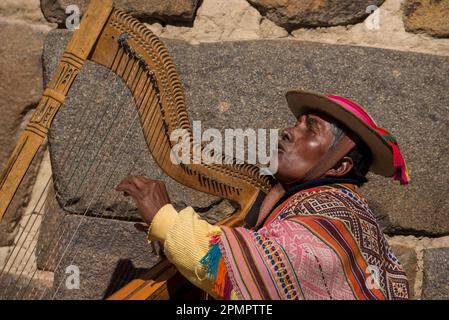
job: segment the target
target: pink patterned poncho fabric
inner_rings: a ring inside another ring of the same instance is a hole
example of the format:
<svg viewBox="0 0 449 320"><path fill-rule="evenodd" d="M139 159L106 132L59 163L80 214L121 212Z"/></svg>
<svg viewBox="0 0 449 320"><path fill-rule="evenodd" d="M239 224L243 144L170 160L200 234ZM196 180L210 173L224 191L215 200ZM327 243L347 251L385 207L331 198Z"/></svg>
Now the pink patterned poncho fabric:
<svg viewBox="0 0 449 320"><path fill-rule="evenodd" d="M263 299L346 299L408 299L408 280L399 262L392 252L365 200L355 190L354 185L344 185L340 184L309 189L298 192L279 205L256 231L243 228L235 228L221 227L221 234L213 239L210 250L201 262L209 269L209 273L215 282L215 291L218 296L225 299L233 298L254 300Z"/></svg>

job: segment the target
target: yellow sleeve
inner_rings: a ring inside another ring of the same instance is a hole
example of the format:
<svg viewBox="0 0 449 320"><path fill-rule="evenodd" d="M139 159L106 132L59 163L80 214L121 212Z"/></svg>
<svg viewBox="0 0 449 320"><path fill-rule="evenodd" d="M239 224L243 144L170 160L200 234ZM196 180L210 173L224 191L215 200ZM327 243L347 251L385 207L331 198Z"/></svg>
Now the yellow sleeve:
<svg viewBox="0 0 449 320"><path fill-rule="evenodd" d="M150 227L148 239L162 242L164 245L164 252L169 261L175 265L181 273L185 277L195 285L208 293L215 298L218 298L212 289L214 284L212 280L206 275L206 272L200 263L201 258L206 254L209 249L209 240L211 234L217 234L222 231L219 227L211 225L200 217L191 207L187 207L178 213L171 204L167 204L158 211Z"/></svg>

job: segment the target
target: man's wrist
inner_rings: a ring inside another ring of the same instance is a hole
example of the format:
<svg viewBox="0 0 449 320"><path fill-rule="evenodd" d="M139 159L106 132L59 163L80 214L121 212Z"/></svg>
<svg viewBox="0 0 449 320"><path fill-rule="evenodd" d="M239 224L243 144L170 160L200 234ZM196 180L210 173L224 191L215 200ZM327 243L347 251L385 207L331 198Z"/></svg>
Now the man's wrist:
<svg viewBox="0 0 449 320"><path fill-rule="evenodd" d="M159 241L164 243L167 237L168 231L173 227L174 223L178 216L178 213L171 204L167 204L160 208L159 210L153 218L148 230L148 241Z"/></svg>

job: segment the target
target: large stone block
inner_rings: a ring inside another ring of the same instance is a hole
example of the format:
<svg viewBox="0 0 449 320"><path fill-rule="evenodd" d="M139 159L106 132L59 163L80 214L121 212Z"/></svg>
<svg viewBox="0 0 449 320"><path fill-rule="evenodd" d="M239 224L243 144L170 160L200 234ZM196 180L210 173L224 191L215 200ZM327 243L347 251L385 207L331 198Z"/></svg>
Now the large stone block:
<svg viewBox="0 0 449 320"><path fill-rule="evenodd" d="M54 272L64 249L68 243L75 230L68 230L67 226L64 222L67 213L61 210L55 198L53 190L50 190L48 198L42 211L42 219L40 224L38 236L34 254L36 258L36 266L38 270Z"/></svg>
<svg viewBox="0 0 449 320"><path fill-rule="evenodd" d="M424 262L423 273L424 273L422 289L422 299L440 299L449 300L449 248L437 248L435 249L426 249L424 252Z"/></svg>
<svg viewBox="0 0 449 320"><path fill-rule="evenodd" d="M308 0L304 1L288 0L248 0L253 5L265 16L280 26L290 30L302 27L323 27L353 24L361 21L372 11L368 10L368 6L380 6L385 0L364 0L360 1L340 0Z"/></svg>
<svg viewBox="0 0 449 320"><path fill-rule="evenodd" d="M0 27L2 31L0 34L0 51L2 58L0 61L0 93L0 112L2 116L0 118L0 143L2 147L0 150L0 164L4 165L17 139L11 139L16 136L20 125L28 111L34 107L38 102L43 90L42 59L42 54L45 37L49 29L48 27L32 25L8 20L0 17Z"/></svg>
<svg viewBox="0 0 449 320"><path fill-rule="evenodd" d="M404 24L406 31L417 33L425 33L435 37L444 38L449 38L449 1L419 0L406 0L403 5L404 15Z"/></svg>
<svg viewBox="0 0 449 320"><path fill-rule="evenodd" d="M366 108L380 125L388 129L398 140L411 172L412 180L410 186L401 186L396 182L374 175L370 176L371 181L363 190L387 233L415 233L440 234L449 232L449 204L445 199L448 188L446 140L448 140L449 108L448 77L449 59L445 57L370 48L330 45L293 41L278 40L217 43L194 45L176 41L165 41L173 56L184 85L191 120L202 120L202 129L215 128L222 130L226 128L279 128L293 124L294 120L286 106L284 94L287 89L300 88L343 95L356 101ZM102 99L111 104L111 114L118 106L113 102L128 95L112 82L110 76L97 67L95 77L87 64L75 87L86 89L72 102L77 104L62 109L56 118L50 139L53 144L53 162L60 161L65 144L60 144L60 151L56 150L55 141L69 139L68 133L76 129L79 137L88 136L93 129L88 129L104 108L97 102ZM142 160L147 154L136 133L128 146L137 152L131 158L113 166L120 170L136 156L140 160L136 173L145 172L150 164ZM54 47L62 47L63 32L56 32L49 36L45 52L47 69L56 58ZM105 88L99 91L100 98L87 89L93 82L106 83L112 90ZM89 119L79 124L84 109L89 107ZM111 174L109 167L103 167L97 171ZM68 176L55 172L56 179ZM181 197L188 205L188 197L181 193ZM128 109L128 104L121 104L123 109ZM151 167L154 172L157 178L157 168ZM104 97L105 91L113 97ZM102 139L98 133L93 139Z"/></svg>
<svg viewBox="0 0 449 320"><path fill-rule="evenodd" d="M200 0L170 0L166 1L152 0L114 0L114 6L126 12L139 19L151 21L156 20L167 22L191 22L194 20L196 11L200 3ZM56 23L60 25L65 25L66 13L66 8L70 5L76 5L80 10L81 16L85 11L90 1L86 0L41 0L41 8L45 17L49 22Z"/></svg>
<svg viewBox="0 0 449 320"><path fill-rule="evenodd" d="M63 215L58 224L52 224L47 221L42 222L46 230L39 240L41 246L45 246L46 250L40 252L42 257L38 257L38 267L55 272L53 287L53 294L56 299L100 299L105 298L135 278L143 274L159 261L151 245L147 243L146 232L138 231L134 226L134 222L120 221L115 220L57 213ZM79 289L69 286L76 284L70 276L79 273Z"/></svg>

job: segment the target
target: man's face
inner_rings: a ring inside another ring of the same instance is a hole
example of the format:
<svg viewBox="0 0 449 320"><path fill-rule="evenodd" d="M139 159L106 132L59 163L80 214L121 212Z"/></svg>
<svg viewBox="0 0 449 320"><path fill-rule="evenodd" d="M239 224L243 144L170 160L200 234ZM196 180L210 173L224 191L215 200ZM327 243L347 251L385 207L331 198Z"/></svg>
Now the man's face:
<svg viewBox="0 0 449 320"><path fill-rule="evenodd" d="M283 129L279 138L278 153L277 172L274 176L282 183L291 183L299 181L304 178L308 171L317 165L325 153L329 150L334 138L333 132L331 130L330 118L322 114L311 112L300 116L294 127Z"/></svg>

